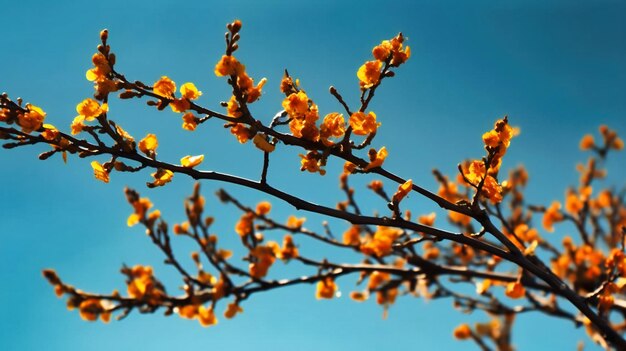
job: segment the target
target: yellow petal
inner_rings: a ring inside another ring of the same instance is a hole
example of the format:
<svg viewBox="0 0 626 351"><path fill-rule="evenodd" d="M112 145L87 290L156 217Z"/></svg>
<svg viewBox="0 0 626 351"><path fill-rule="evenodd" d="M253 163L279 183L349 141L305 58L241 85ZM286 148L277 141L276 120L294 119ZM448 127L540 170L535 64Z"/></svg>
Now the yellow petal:
<svg viewBox="0 0 626 351"><path fill-rule="evenodd" d="M204 156L205 155L200 155L194 156L188 155L180 159L181 164L183 167L192 168L198 165L203 162Z"/></svg>
<svg viewBox="0 0 626 351"><path fill-rule="evenodd" d="M411 178L404 183L399 186L398 189L394 195L392 200L395 204L399 202L412 190L412 186L413 184Z"/></svg>
<svg viewBox="0 0 626 351"><path fill-rule="evenodd" d="M536 249L538 245L538 241L537 240L533 240L531 244L524 250L524 255L532 255Z"/></svg>
<svg viewBox="0 0 626 351"><path fill-rule="evenodd" d="M272 144L267 141L265 135L261 134L256 134L253 140L253 141L256 147L260 149L265 152L269 153L274 151L276 146Z"/></svg>
<svg viewBox="0 0 626 351"><path fill-rule="evenodd" d="M203 94L202 93L202 92L198 90L194 84L190 82L187 82L180 87L180 91L183 97L187 99L192 100L196 99Z"/></svg>
<svg viewBox="0 0 626 351"><path fill-rule="evenodd" d="M92 160L91 165L94 171L94 174L95 178L104 182L107 183L109 182L109 175L101 164L97 161L93 161Z"/></svg>
<svg viewBox="0 0 626 351"><path fill-rule="evenodd" d="M139 222L140 219L138 214L134 213L130 215L127 220L127 224L130 228L131 227L135 225Z"/></svg>
<svg viewBox="0 0 626 351"><path fill-rule="evenodd" d="M146 137L141 140L139 144L139 148L143 153L148 154L150 153L148 152L154 152L158 146L158 141L156 135L152 134L147 134Z"/></svg>

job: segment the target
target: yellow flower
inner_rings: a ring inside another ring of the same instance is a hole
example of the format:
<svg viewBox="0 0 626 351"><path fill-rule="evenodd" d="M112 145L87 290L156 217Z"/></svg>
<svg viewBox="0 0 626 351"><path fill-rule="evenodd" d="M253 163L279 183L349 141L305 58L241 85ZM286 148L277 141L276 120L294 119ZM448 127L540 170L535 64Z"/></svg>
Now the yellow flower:
<svg viewBox="0 0 626 351"><path fill-rule="evenodd" d="M225 296L226 294L227 284L225 280L223 275L220 275L220 279L218 281L215 285L213 291L213 296L214 300L218 300Z"/></svg>
<svg viewBox="0 0 626 351"><path fill-rule="evenodd" d="M458 188L456 184L452 182L448 181L447 177L444 177L445 183L446 184L441 184L438 193L439 196L451 202L455 202L459 199Z"/></svg>
<svg viewBox="0 0 626 351"><path fill-rule="evenodd" d="M505 147L509 147L511 138L517 134L514 129L509 125L506 117L503 119L497 120L494 125L494 129L490 131L483 134L483 140L486 146L493 147L497 147L501 142Z"/></svg>
<svg viewBox="0 0 626 351"><path fill-rule="evenodd" d="M257 246L250 251L250 255L253 257L253 261L249 265L249 272L251 276L258 279L262 278L266 276L270 267L275 261L277 253L280 249L277 243L270 241L265 246L261 245Z"/></svg>
<svg viewBox="0 0 626 351"><path fill-rule="evenodd" d="M219 249L217 252L217 256L222 260L226 260L230 258L233 254L231 250Z"/></svg>
<svg viewBox="0 0 626 351"><path fill-rule="evenodd" d="M563 216L560 210L561 206L558 201L554 201L548 209L544 213L542 223L545 230L549 232L553 232L554 230L553 225L555 222L559 222L563 220Z"/></svg>
<svg viewBox="0 0 626 351"><path fill-rule="evenodd" d="M49 141L55 140L59 135L59 132L57 128L50 124L44 124L43 127L45 129L41 134L41 136L45 139Z"/></svg>
<svg viewBox="0 0 626 351"><path fill-rule="evenodd" d="M486 197L494 204L501 202L503 198L502 195L502 188L494 177L488 174L483 184L481 191L482 195Z"/></svg>
<svg viewBox="0 0 626 351"><path fill-rule="evenodd" d="M256 207L256 214L261 216L269 213L271 209L271 203L270 203L266 201L261 201L263 202L259 202Z"/></svg>
<svg viewBox="0 0 626 351"><path fill-rule="evenodd" d="M448 212L449 216L449 219L454 223L466 226L467 225L471 222L471 217L468 216L457 212L451 211Z"/></svg>
<svg viewBox="0 0 626 351"><path fill-rule="evenodd" d="M115 127L117 133L124 139L128 142L130 143L134 142L134 137L133 137L118 124Z"/></svg>
<svg viewBox="0 0 626 351"><path fill-rule="evenodd" d="M114 92L119 90L120 88L115 81L108 79L102 79L96 81L96 85L94 87L96 91L96 95L98 99L102 99L103 96L105 96L111 92Z"/></svg>
<svg viewBox="0 0 626 351"><path fill-rule="evenodd" d="M380 43L381 44L373 48L372 53L374 57L378 60L382 62L386 61L391 53L392 49L392 46L390 42L391 41L385 40Z"/></svg>
<svg viewBox="0 0 626 351"><path fill-rule="evenodd" d="M343 233L343 243L347 245L356 246L361 244L360 230L360 226L352 225L348 230Z"/></svg>
<svg viewBox="0 0 626 351"><path fill-rule="evenodd" d="M500 144L500 139L497 132L495 130L491 130L491 131L484 133L482 137L483 141L484 142L486 146L492 147L496 147Z"/></svg>
<svg viewBox="0 0 626 351"><path fill-rule="evenodd" d="M615 283L608 283L598 298L598 308L601 313L605 313L614 305L615 299L612 293L620 291Z"/></svg>
<svg viewBox="0 0 626 351"><path fill-rule="evenodd" d="M172 98L176 90L176 84L170 79L166 76L162 76L158 81L154 83L153 92L158 95L167 98Z"/></svg>
<svg viewBox="0 0 626 351"><path fill-rule="evenodd" d="M227 309L224 314L225 317L229 319L233 318L237 313L242 313L243 311L243 309L236 303L230 303L229 305L228 303Z"/></svg>
<svg viewBox="0 0 626 351"><path fill-rule="evenodd" d="M359 111L359 112L354 113L350 116L349 123L352 128L353 133L357 135L366 135L375 132L380 125L380 123L376 123L376 114L370 111L366 116L365 113Z"/></svg>
<svg viewBox="0 0 626 351"><path fill-rule="evenodd" d="M386 273L378 271L375 271L370 274L369 279L368 285L367 287L369 291L374 290L384 283L388 281L390 277L389 273Z"/></svg>
<svg viewBox="0 0 626 351"><path fill-rule="evenodd" d="M404 183L399 186L398 189L394 194L392 198L392 202L395 203L399 203L405 197L409 194L412 189L413 184L411 178Z"/></svg>
<svg viewBox="0 0 626 351"><path fill-rule="evenodd" d="M510 127L507 117L496 121L493 130L490 131L483 134L482 138L486 148L493 152L494 156L491 162L489 173L493 174L499 170L502 160L502 158L505 154L507 149L510 145L511 139L519 133L519 129Z"/></svg>
<svg viewBox="0 0 626 351"><path fill-rule="evenodd" d="M521 240L529 243L539 239L539 234L536 228L529 228L527 224L519 224L514 228L514 232L517 237Z"/></svg>
<svg viewBox="0 0 626 351"><path fill-rule="evenodd" d="M97 53L92 56L92 62L94 67L86 72L86 76L87 80L92 81L100 82L101 81L107 80L106 77L111 71L108 61L105 56L101 53Z"/></svg>
<svg viewBox="0 0 626 351"><path fill-rule="evenodd" d="M231 134L235 135L240 144L246 143L250 138L250 131L244 124L240 123L236 123L236 124L232 126L230 130Z"/></svg>
<svg viewBox="0 0 626 351"><path fill-rule="evenodd" d="M434 246L432 242L427 242L423 245L424 251L424 256L423 254L424 259L429 260L434 260L438 258L440 254L440 249L435 246Z"/></svg>
<svg viewBox="0 0 626 351"><path fill-rule="evenodd" d="M578 215L579 212L583 209L584 205L584 204L579 197L574 191L570 190L566 195L565 208L567 212L573 215Z"/></svg>
<svg viewBox="0 0 626 351"><path fill-rule="evenodd" d="M316 299L332 299L334 296L338 288L334 281L332 277L326 277L317 283L316 290Z"/></svg>
<svg viewBox="0 0 626 351"><path fill-rule="evenodd" d="M5 108L1 108L3 109L0 109L0 122L7 122L11 117L12 113L9 109Z"/></svg>
<svg viewBox="0 0 626 351"><path fill-rule="evenodd" d="M382 62L378 61L368 61L358 69L357 76L359 78L361 87L365 89L370 88L378 83L380 79L380 71L382 67Z"/></svg>
<svg viewBox="0 0 626 351"><path fill-rule="evenodd" d="M174 99L170 101L169 105L173 112L181 113L184 112L190 108L190 103L188 99L184 98L179 98L181 99Z"/></svg>
<svg viewBox="0 0 626 351"><path fill-rule="evenodd" d="M348 175L353 173L356 170L357 166L357 165L349 161L346 161L344 164L343 170L342 174Z"/></svg>
<svg viewBox="0 0 626 351"><path fill-rule="evenodd" d="M612 204L613 200L613 195L610 191L605 189L599 193L597 200L597 205L602 208L606 208L610 206Z"/></svg>
<svg viewBox="0 0 626 351"><path fill-rule="evenodd" d="M79 306L79 311L81 318L87 321L96 321L100 317L103 322L109 322L111 314L105 310L100 299L91 298L81 302Z"/></svg>
<svg viewBox="0 0 626 351"><path fill-rule="evenodd" d="M404 49L403 46L404 38L402 34L398 35L390 40L386 40L382 41L380 45L376 46L372 51L373 56L380 62L384 62L388 60L391 55L390 65L396 67L402 64L407 61L411 54L410 47L406 46Z"/></svg>
<svg viewBox="0 0 626 351"><path fill-rule="evenodd" d="M297 93L293 93L286 97L283 102L282 105L286 112L293 118L297 117L302 116L309 110L309 99L305 92L301 91Z"/></svg>
<svg viewBox="0 0 626 351"><path fill-rule="evenodd" d="M234 56L223 55L219 62L215 66L214 72L218 77L227 76L238 75L243 72L244 72L245 68Z"/></svg>
<svg viewBox="0 0 626 351"><path fill-rule="evenodd" d="M378 226L376 231L371 239L361 246L360 249L364 254L369 255L380 257L386 256L392 252L392 245L395 240L402 234L402 230L395 228L386 227L382 226Z"/></svg>
<svg viewBox="0 0 626 351"><path fill-rule="evenodd" d="M320 138L327 144L333 144L327 140L331 137L341 138L345 133L345 120L342 114L335 112L327 114L324 118L320 128Z"/></svg>
<svg viewBox="0 0 626 351"><path fill-rule="evenodd" d="M218 321L214 313L214 311L212 307L207 308L202 305L198 307L198 312L197 316L198 320L202 326L206 327L210 326L215 325L219 322Z"/></svg>
<svg viewBox="0 0 626 351"><path fill-rule="evenodd" d="M392 56L391 65L396 67L402 64L408 60L411 55L411 51L409 46L406 46L403 50L403 46L404 38L401 33L391 40L392 52Z"/></svg>
<svg viewBox="0 0 626 351"><path fill-rule="evenodd" d="M467 339L471 337L472 333L472 332L469 325L465 323L463 323L454 329L453 334L454 338L461 340Z"/></svg>
<svg viewBox="0 0 626 351"><path fill-rule="evenodd" d="M194 319L197 317L198 311L198 305L190 304L192 305L187 305L179 307L178 308L178 313L180 317L188 319Z"/></svg>
<svg viewBox="0 0 626 351"><path fill-rule="evenodd" d="M461 259L461 261L465 264L469 263L474 258L475 254L474 250L470 246L461 244L453 243L452 246L452 252L454 256L456 256Z"/></svg>
<svg viewBox="0 0 626 351"><path fill-rule="evenodd" d="M192 168L198 165L203 162L204 156L205 155L200 155L194 156L188 155L180 159L182 167Z"/></svg>
<svg viewBox="0 0 626 351"><path fill-rule="evenodd" d="M254 82L252 78L244 71L244 72L239 73L237 77L237 84L242 92L246 92L254 86Z"/></svg>
<svg viewBox="0 0 626 351"><path fill-rule="evenodd" d="M42 127L46 114L42 109L38 107L31 104L27 104L26 107L28 111L25 113L20 113L18 116L18 123L24 133L30 133L39 129Z"/></svg>
<svg viewBox="0 0 626 351"><path fill-rule="evenodd" d="M358 302L363 302L367 300L369 296L368 295L366 292L356 291L352 291L350 294L350 298Z"/></svg>
<svg viewBox="0 0 626 351"><path fill-rule="evenodd" d="M316 125L316 122L319 118L317 106L313 103L311 107L303 116L294 116L289 124L290 129L293 135L298 138L302 138L307 140L316 141L319 139L319 130Z"/></svg>
<svg viewBox="0 0 626 351"><path fill-rule="evenodd" d="M156 172L151 174L151 176L155 179L152 183L148 183L148 187L153 187L162 186L171 181L173 177L173 172L169 170L159 168Z"/></svg>
<svg viewBox="0 0 626 351"><path fill-rule="evenodd" d="M189 232L189 228L190 224L188 221L186 221L181 224L174 224L173 228L173 232L176 234L184 234Z"/></svg>
<svg viewBox="0 0 626 351"><path fill-rule="evenodd" d="M235 232L240 235L239 236L243 237L252 233L253 227L254 214L250 212L246 212L241 216L239 220L236 224L235 227Z"/></svg>
<svg viewBox="0 0 626 351"><path fill-rule="evenodd" d="M299 254L298 250L293 241L293 237L288 234L284 236L282 249L279 251L277 257L282 260L289 260L291 259L299 256Z"/></svg>
<svg viewBox="0 0 626 351"><path fill-rule="evenodd" d="M266 78L262 78L259 82L256 87L252 86L252 85L244 90L247 97L246 101L249 103L253 103L254 102L260 98L262 89L265 84L266 84L267 80Z"/></svg>
<svg viewBox="0 0 626 351"><path fill-rule="evenodd" d="M505 290L505 294L509 297L513 299L518 299L523 297L525 293L525 289L521 283L519 282L510 282L512 283L508 283Z"/></svg>
<svg viewBox="0 0 626 351"><path fill-rule="evenodd" d="M367 187L373 191L379 193L377 192L381 192L383 189L383 182L380 180L372 180L368 185Z"/></svg>
<svg viewBox="0 0 626 351"><path fill-rule="evenodd" d="M192 100L198 99L202 94L202 92L198 90L194 84L190 82L188 82L183 84L180 88L180 92L181 92L183 98L187 99Z"/></svg>
<svg viewBox="0 0 626 351"><path fill-rule="evenodd" d="M435 222L436 217L436 213L435 212L431 212L431 213L424 215L418 217L418 223L419 223L426 226L433 226Z"/></svg>
<svg viewBox="0 0 626 351"><path fill-rule="evenodd" d="M275 145L268 142L265 135L263 134L256 134L254 138L253 137L253 141L256 147L265 152L272 153L275 149Z"/></svg>
<svg viewBox="0 0 626 351"><path fill-rule="evenodd" d="M288 95L294 92L295 92L295 87L293 79L288 75L286 71L280 83L280 91L285 94Z"/></svg>
<svg viewBox="0 0 626 351"><path fill-rule="evenodd" d="M392 288L384 290L380 291L377 291L376 298L377 304L385 306L385 311L382 318L386 318L387 311L387 307L395 302L396 298L398 294L398 288Z"/></svg>
<svg viewBox="0 0 626 351"><path fill-rule="evenodd" d="M300 229L306 220L306 218L304 217L298 218L292 215L291 214L288 218L286 225L288 227L292 229Z"/></svg>
<svg viewBox="0 0 626 351"><path fill-rule="evenodd" d="M233 94L227 104L227 114L232 117L237 118L241 117L242 113L240 110L240 107L238 102L235 96Z"/></svg>
<svg viewBox="0 0 626 351"><path fill-rule="evenodd" d="M108 65L108 61L106 57L101 53L97 53L92 56L92 62L95 67L99 67L104 65Z"/></svg>
<svg viewBox="0 0 626 351"><path fill-rule="evenodd" d="M465 177L469 180L472 185L477 186L482 180L486 174L486 167L483 161L479 160L473 160L469 165L464 173Z"/></svg>
<svg viewBox="0 0 626 351"><path fill-rule="evenodd" d="M109 173L104 168L98 161L93 161L92 160L91 165L94 171L94 174L95 178L105 183L109 183Z"/></svg>
<svg viewBox="0 0 626 351"><path fill-rule="evenodd" d="M138 300L142 300L152 305L158 305L165 295L161 285L154 277L152 267L137 265L127 271L130 281L128 282L127 289L128 295L133 298Z"/></svg>
<svg viewBox="0 0 626 351"><path fill-rule="evenodd" d="M476 282L476 293L482 295L486 293L490 288L492 284L492 281L489 279L485 279L479 282Z"/></svg>
<svg viewBox="0 0 626 351"><path fill-rule="evenodd" d="M315 151L310 151L306 155L298 154L301 158L301 166L300 170L302 171L306 170L309 172L314 173L318 172L322 175L326 175L326 170L323 169L321 164L320 155Z"/></svg>
<svg viewBox="0 0 626 351"><path fill-rule="evenodd" d="M190 111L182 116L183 121L182 126L183 129L190 131L194 131L196 128L198 124L198 118L195 116Z"/></svg>
<svg viewBox="0 0 626 351"><path fill-rule="evenodd" d="M370 162L364 169L365 171L378 167L382 166L382 165L388 154L386 147L383 146L377 153L375 149L370 149L369 154Z"/></svg>
<svg viewBox="0 0 626 351"><path fill-rule="evenodd" d="M589 134L585 134L587 135L584 135L580 142L580 149L583 150L587 150L591 149L595 146L595 142L593 136Z"/></svg>
<svg viewBox="0 0 626 351"><path fill-rule="evenodd" d="M156 135L152 134L147 134L140 142L138 146L141 151L145 154L149 156L153 154L158 146L158 141Z"/></svg>
<svg viewBox="0 0 626 351"><path fill-rule="evenodd" d="M135 225L140 222L140 216L136 213L134 213L130 215L127 220L127 226L131 227Z"/></svg>
<svg viewBox="0 0 626 351"><path fill-rule="evenodd" d="M79 115L84 117L85 120L89 121L93 121L95 118L108 111L108 105L106 104L100 105L95 99L88 98L76 105L76 110Z"/></svg>
<svg viewBox="0 0 626 351"><path fill-rule="evenodd" d="M72 123L71 124L71 134L74 135L78 134L78 133L82 132L83 127L85 127L85 124L83 123L84 119L84 117L79 115L80 116L75 117Z"/></svg>

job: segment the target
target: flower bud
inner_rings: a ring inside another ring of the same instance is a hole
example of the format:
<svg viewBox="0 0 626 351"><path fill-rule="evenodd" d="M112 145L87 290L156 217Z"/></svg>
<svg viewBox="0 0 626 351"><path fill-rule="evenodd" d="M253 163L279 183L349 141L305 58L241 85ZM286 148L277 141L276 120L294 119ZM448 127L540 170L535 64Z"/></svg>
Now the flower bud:
<svg viewBox="0 0 626 351"><path fill-rule="evenodd" d="M232 33L236 33L240 31L242 27L242 23L240 20L236 20L230 24L229 25L229 29Z"/></svg>
<svg viewBox="0 0 626 351"><path fill-rule="evenodd" d="M100 38L102 42L106 42L106 41L108 38L108 31L107 29L103 29L100 33Z"/></svg>

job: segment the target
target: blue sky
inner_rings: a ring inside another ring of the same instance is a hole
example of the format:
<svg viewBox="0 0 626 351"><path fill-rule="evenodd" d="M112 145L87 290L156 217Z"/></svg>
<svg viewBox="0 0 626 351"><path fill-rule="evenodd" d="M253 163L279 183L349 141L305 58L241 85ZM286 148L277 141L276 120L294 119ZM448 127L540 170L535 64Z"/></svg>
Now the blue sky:
<svg viewBox="0 0 626 351"><path fill-rule="evenodd" d="M577 148L581 136L604 124L626 134L626 4L622 1L476 1L471 4L451 1L340 2L240 1L134 2L114 0L94 3L74 1L24 1L4 4L2 54L0 58L0 89L42 107L48 114L47 122L66 128L76 114L74 105L92 94L92 85L83 78L102 28L109 28L111 48L118 56L118 71L150 84L165 74L180 84L192 80L204 93L200 103L219 110L218 102L230 97L225 80L214 77L213 68L223 51L224 24L238 18L244 22L239 57L254 78L268 77L262 100L253 106L256 117L266 121L281 108L278 84L285 67L299 80L324 114L341 109L327 92L332 84L354 105L358 100L357 68L370 57L371 47L401 31L408 37L413 56L379 91L371 107L383 124L373 145L389 148L388 168L431 189L437 188L430 171L435 167L451 175L460 160L482 156L481 134L492 127L493 121L505 115L522 131L505 158L505 168L524 163L531 175L527 200L544 204L563 197L565 187L578 179L574 165L587 159ZM93 180L88 160L71 158L66 166L56 157L42 163L35 156L47 148L37 147L1 152L0 230L0 323L0 350L92 350L141 348L159 350L187 347L329 350L378 349L391 346L474 350L476 346L451 339L451 330L462 321L489 319L484 314L460 315L447 300L427 302L409 297L401 298L384 321L374 301L358 304L344 297L331 301L314 300L314 286L301 286L256 296L244 304L245 313L230 322L222 318L217 328L203 329L195 322L172 317L137 315L107 325L83 322L75 312L68 312L39 273L43 268L54 267L64 280L91 292L125 288L119 265L150 264L174 291L179 281L139 228L126 228L125 220L131 211L123 196L123 186L131 186L150 198L171 223L183 221L182 198L190 193L193 182L179 175L166 188L146 189L149 174L113 174L110 185ZM181 129L179 116L169 112L158 113L138 102L112 101L110 117L138 138L149 132L159 135L159 157L174 162L186 154L206 154L204 167L257 179L262 155L250 145L239 145L220 123L207 124L193 134ZM343 199L337 188L337 163L330 163L327 177L300 173L298 151L280 147L273 157L268 180L277 187L330 206ZM572 349L587 336L567 323L537 314L519 317L513 340L519 349ZM221 184L203 183L208 211L218 217L215 229L225 246L237 246L233 226L240 213L217 202L211 193L222 186L251 205L267 196ZM625 185L624 154L610 158L608 184ZM385 204L366 194L362 187L370 178L354 180L367 211L385 211ZM435 206L413 194L410 205L414 213L429 213ZM319 259L333 253L318 246L301 251ZM277 220L296 211L275 201ZM322 218L300 213L308 218L307 226L319 230ZM353 289L353 279L339 280L344 296ZM186 258L191 246L182 241L178 256ZM340 233L346 224L332 223ZM555 241L568 232L552 233Z"/></svg>

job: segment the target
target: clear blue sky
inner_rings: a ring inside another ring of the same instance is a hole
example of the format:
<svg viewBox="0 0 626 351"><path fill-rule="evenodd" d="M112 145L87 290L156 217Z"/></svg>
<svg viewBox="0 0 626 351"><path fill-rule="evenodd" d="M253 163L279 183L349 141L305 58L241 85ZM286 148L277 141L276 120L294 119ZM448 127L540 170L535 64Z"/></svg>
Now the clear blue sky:
<svg viewBox="0 0 626 351"><path fill-rule="evenodd" d="M244 24L239 57L254 78L268 77L264 98L253 106L256 117L266 120L280 109L279 83L283 68L289 69L325 113L341 110L326 91L332 83L355 105L358 97L357 68L370 57L371 47L401 31L408 37L413 56L378 92L372 107L383 124L374 145L389 148L388 168L429 188L437 187L429 174L433 166L452 174L458 161L482 155L480 135L505 114L522 130L506 157L504 168L524 163L532 175L527 198L535 204L563 198L565 186L577 182L574 164L587 158L577 150L580 137L604 123L626 135L626 4L622 1L474 1L471 5L453 1L338 2L334 1L187 1L183 3L142 1L24 1L3 4L0 89L44 108L49 122L66 129L75 115L75 104L92 94L92 85L83 78L103 27L109 29L112 48L118 57L118 71L150 84L165 74L180 84L191 80L205 93L199 102L213 108L230 96L227 85L213 75L213 67L223 50L224 24L238 17ZM359 305L344 297L331 301L315 301L313 286L296 287L254 297L243 305L246 313L229 322L222 318L217 328L203 329L196 321L134 314L122 322L86 323L74 312L68 312L39 273L43 268L54 267L64 280L90 291L124 290L123 277L117 272L121 264L151 264L174 292L179 281L139 228L127 228L125 222L130 210L121 191L128 184L151 198L171 223L183 221L182 198L191 191L192 181L179 175L166 188L145 189L149 174L113 174L110 185L93 180L88 160L70 159L66 166L57 158L38 162L36 155L47 148L0 151L0 281L0 350L161 350L205 348L333 350L402 348L475 350L474 344L453 341L450 331L462 321L487 320L485 314L461 315L444 300L429 303L405 296L392 307L388 320L381 320L382 310L372 301ZM250 145L241 146L216 122L191 134L181 129L179 116L169 112L156 113L141 103L113 101L110 116L138 138L151 131L160 137L159 157L174 162L186 154L206 154L205 168L257 178L262 155ZM299 173L298 151L281 148L274 155L269 178L274 185L329 206L343 199L337 190L336 164L330 164L327 177ZM582 330L575 330L569 323L539 315L520 316L513 338L519 349L574 349L578 339L590 344ZM222 184L204 183L208 211L219 217L215 229L225 246L237 247L233 226L240 213L218 203L211 195ZM626 178L625 156L619 155L608 162L610 180L621 186ZM227 189L251 204L267 197L227 185ZM429 213L435 206L413 195L413 213ZM370 211L386 209L384 204L363 193L364 207ZM331 252L304 248L301 253L320 259ZM353 278L338 281L345 297L353 288ZM295 211L287 206L275 204L277 219ZM319 230L322 219L307 214L309 227ZM179 256L186 259L190 246L181 242ZM342 232L344 224L334 223L336 232ZM552 234L557 242L564 232Z"/></svg>

